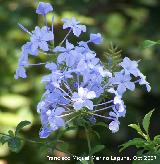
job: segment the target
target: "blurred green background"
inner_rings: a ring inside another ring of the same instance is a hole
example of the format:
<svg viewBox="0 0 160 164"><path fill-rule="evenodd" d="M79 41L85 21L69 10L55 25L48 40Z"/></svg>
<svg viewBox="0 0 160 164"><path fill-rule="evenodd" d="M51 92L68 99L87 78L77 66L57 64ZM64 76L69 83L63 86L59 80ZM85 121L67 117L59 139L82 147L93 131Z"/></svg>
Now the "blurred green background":
<svg viewBox="0 0 160 164"><path fill-rule="evenodd" d="M55 42L57 43L62 40L65 34L62 30L61 18L74 16L84 24L88 26L87 33L82 35L83 40L88 38L90 32L95 33L99 32L103 35L104 39L103 45L96 47L99 53L98 55L101 59L104 51L111 42L118 46L122 51L122 56L128 56L132 59L137 60L141 59L140 66L141 71L147 76L147 80L151 83L152 89L151 93L147 93L144 87L138 87L134 93L128 92L125 96L125 102L127 106L127 113L125 118L121 120L121 125L118 133L113 134L106 128L99 128L95 129L101 134L101 144L107 145L105 149L96 156L133 156L137 152L134 148L119 154L117 146L136 136L135 132L127 126L127 124L140 122L143 116L149 111L154 108L156 109L151 124L152 129L150 134L154 135L160 133L160 113L159 109L160 105L160 47L156 46L148 49L141 49L140 46L146 39L160 40L160 4L159 0L52 0L48 0L54 7L54 12L46 16L51 25L51 18L54 13L55 18ZM37 24L43 26L43 18L34 14L38 1L34 0L0 0L0 132L6 133L10 129L14 129L17 124L22 120L30 120L33 125L23 131L24 135L30 138L38 138L38 134L40 126L39 116L36 111L36 106L42 95L44 88L40 81L42 75L46 73L43 68L37 67L26 69L29 76L26 80L14 80L14 75L17 65L18 58L21 52L21 47L30 37L18 28L17 23L19 22L32 31ZM40 152L38 145L26 143L19 154L9 152L7 145L0 146L0 164L33 164L50 163L47 158L45 154ZM81 155L80 152L87 151L85 134L81 131L72 131L64 136L65 140L70 144L70 151L74 154ZM46 60L46 56L38 56L40 57L30 59L33 63ZM51 163L59 163L51 161Z"/></svg>

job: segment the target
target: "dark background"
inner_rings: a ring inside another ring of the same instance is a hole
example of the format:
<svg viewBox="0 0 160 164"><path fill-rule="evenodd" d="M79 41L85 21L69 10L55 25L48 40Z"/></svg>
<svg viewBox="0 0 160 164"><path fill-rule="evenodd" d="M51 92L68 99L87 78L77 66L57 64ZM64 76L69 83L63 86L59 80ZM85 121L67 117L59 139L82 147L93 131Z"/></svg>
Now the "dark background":
<svg viewBox="0 0 160 164"><path fill-rule="evenodd" d="M101 153L95 154L98 156L133 156L137 152L133 147L122 153L118 153L119 145L137 136L137 135L132 129L128 127L128 124L141 122L144 115L152 109L156 108L151 121L151 137L160 133L160 126L159 122L160 114L159 110L160 104L160 46L156 46L148 49L140 49L141 45L145 39L156 40L160 40L160 2L157 0L52 0L48 0L54 7L54 12L46 16L50 24L52 15L54 14L55 18L55 44L62 40L65 34L62 30L61 18L74 16L84 24L87 25L87 33L82 35L84 41L88 37L90 32L95 33L99 32L103 35L104 39L103 45L95 47L98 51L98 56L103 59L103 54L108 46L111 42L122 50L122 56L127 56L134 60L141 59L140 66L141 71L147 76L148 83L150 82L152 89L151 93L147 93L145 87L139 87L132 93L128 91L124 99L127 106L127 112L126 117L121 119L121 125L118 133L113 134L106 128L99 128L95 129L100 133L101 138L99 141L93 138L94 144L101 143L107 147ZM21 46L30 38L16 26L19 21L32 32L36 24L43 26L43 18L34 14L38 1L30 0L0 0L0 132L6 133L10 129L14 129L17 124L22 120L28 120L32 121L32 126L24 130L22 133L30 138L38 138L38 133L40 126L39 116L36 111L36 106L42 95L44 88L40 82L41 76L46 73L42 67L30 68L26 70L29 76L26 80L14 80L14 73L17 66L17 62L21 52ZM0 164L34 164L49 163L45 153L41 153L38 145L26 143L19 154L9 152L7 145L0 146ZM83 129L77 131L71 131L63 137L67 141L70 146L70 150L73 154L82 155L82 151L88 153L86 139ZM36 58L30 58L31 62L46 61L46 56L41 56ZM74 36L71 40L76 41ZM51 163L60 163L51 161ZM54 152L60 154L61 152Z"/></svg>

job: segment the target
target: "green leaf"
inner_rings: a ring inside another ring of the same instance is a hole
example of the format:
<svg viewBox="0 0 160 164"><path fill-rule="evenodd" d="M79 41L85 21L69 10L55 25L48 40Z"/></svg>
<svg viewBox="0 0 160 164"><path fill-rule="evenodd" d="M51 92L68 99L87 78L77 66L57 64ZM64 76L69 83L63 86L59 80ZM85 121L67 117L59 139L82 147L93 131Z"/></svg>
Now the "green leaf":
<svg viewBox="0 0 160 164"><path fill-rule="evenodd" d="M9 130L8 133L11 137L14 137L14 132L11 130Z"/></svg>
<svg viewBox="0 0 160 164"><path fill-rule="evenodd" d="M5 135L0 138L0 143L1 141L2 145L9 141L10 137L11 136L7 136Z"/></svg>
<svg viewBox="0 0 160 164"><path fill-rule="evenodd" d="M145 116L142 123L143 125L143 127L147 134L148 134L149 127L150 123L150 119L154 110L151 111L147 114Z"/></svg>
<svg viewBox="0 0 160 164"><path fill-rule="evenodd" d="M106 147L103 145L97 145L91 149L90 155L92 155L104 149Z"/></svg>
<svg viewBox="0 0 160 164"><path fill-rule="evenodd" d="M136 124L131 124L129 125L128 126L136 130L138 133L139 134L142 136L146 135L143 133L139 124L138 125Z"/></svg>
<svg viewBox="0 0 160 164"><path fill-rule="evenodd" d="M158 135L154 137L154 141L156 144L160 144L160 135Z"/></svg>
<svg viewBox="0 0 160 164"><path fill-rule="evenodd" d="M142 43L142 48L145 48L143 49L151 47L157 44L157 42L149 40L145 40L143 44Z"/></svg>
<svg viewBox="0 0 160 164"><path fill-rule="evenodd" d="M144 146L146 142L146 140L139 138L135 138L131 140L130 140L127 142L119 146L121 147L119 151L120 152L131 146L136 146L137 148L141 147L145 147Z"/></svg>
<svg viewBox="0 0 160 164"><path fill-rule="evenodd" d="M17 152L15 153L19 152L22 147L22 142L19 138L13 137L14 138L10 138L8 141L8 145L10 149L12 152Z"/></svg>
<svg viewBox="0 0 160 164"><path fill-rule="evenodd" d="M17 125L15 133L16 136L22 128L32 123L29 121L22 121Z"/></svg>

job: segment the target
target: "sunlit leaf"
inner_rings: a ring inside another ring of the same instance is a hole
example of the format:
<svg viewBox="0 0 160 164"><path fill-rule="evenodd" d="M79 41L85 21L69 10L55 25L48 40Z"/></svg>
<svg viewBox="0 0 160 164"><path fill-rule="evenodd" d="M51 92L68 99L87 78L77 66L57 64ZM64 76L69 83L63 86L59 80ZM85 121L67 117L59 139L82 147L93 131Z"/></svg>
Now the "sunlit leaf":
<svg viewBox="0 0 160 164"><path fill-rule="evenodd" d="M131 146L136 146L137 148L142 147L144 147L144 145L146 142L146 140L139 138L135 138L131 140L130 140L127 142L119 146L121 146L121 147L119 151L120 152Z"/></svg>
<svg viewBox="0 0 160 164"><path fill-rule="evenodd" d="M15 135L17 135L21 129L28 125L32 124L31 123L30 121L21 121L17 126L16 128Z"/></svg>
<svg viewBox="0 0 160 164"><path fill-rule="evenodd" d="M154 110L151 111L147 114L145 116L142 123L143 125L143 127L147 134L148 134L148 131L150 123L150 119Z"/></svg>
<svg viewBox="0 0 160 164"><path fill-rule="evenodd" d="M149 40L145 40L142 45L142 48L145 48L143 49L151 47L157 44L157 42Z"/></svg>
<svg viewBox="0 0 160 164"><path fill-rule="evenodd" d="M132 124L128 125L128 126L136 130L138 134L142 135L142 136L146 135L142 132L140 125L138 124L139 125L135 124Z"/></svg>
<svg viewBox="0 0 160 164"><path fill-rule="evenodd" d="M14 132L11 130L8 131L8 132L11 137L14 137Z"/></svg>

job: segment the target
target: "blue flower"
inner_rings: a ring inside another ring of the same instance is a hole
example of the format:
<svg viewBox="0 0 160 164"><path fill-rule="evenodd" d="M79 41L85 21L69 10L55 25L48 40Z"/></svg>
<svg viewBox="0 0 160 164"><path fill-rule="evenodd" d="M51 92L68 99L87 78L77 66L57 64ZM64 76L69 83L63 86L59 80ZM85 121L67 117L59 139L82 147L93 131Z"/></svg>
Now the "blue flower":
<svg viewBox="0 0 160 164"><path fill-rule="evenodd" d="M28 42L22 46L22 52L18 62L19 67L20 66L28 66L28 56L29 54L35 56L39 55L38 54L38 50L32 51L31 46L32 48L32 43L30 42Z"/></svg>
<svg viewBox="0 0 160 164"><path fill-rule="evenodd" d="M40 138L47 138L51 133L52 132L50 128L46 127L42 127L39 133Z"/></svg>
<svg viewBox="0 0 160 164"><path fill-rule="evenodd" d="M80 53L83 54L90 52L93 53L93 51L91 51L88 45L88 42L81 41L77 44L79 45L75 47L75 50Z"/></svg>
<svg viewBox="0 0 160 164"><path fill-rule="evenodd" d="M119 126L120 122L117 120L113 120L109 125L109 129L113 132L111 133L117 133L115 132L119 131Z"/></svg>
<svg viewBox="0 0 160 164"><path fill-rule="evenodd" d="M22 49L22 53L18 61L18 65L20 66L24 66L23 67L28 65L28 49L27 51L26 46L23 46Z"/></svg>
<svg viewBox="0 0 160 164"><path fill-rule="evenodd" d="M95 34L91 33L88 41L78 41L77 45L74 45L68 41L68 36L72 31L75 36L79 37L81 33L86 32L86 26L81 24L73 16L71 19L67 18L62 19L63 23L63 29L69 29L68 33L61 43L56 47L54 49L56 62L48 61L44 63L29 64L28 59L29 55L38 56L40 50L45 51L45 55L49 49L49 42L54 40L53 28L54 18L52 18L52 30L47 27L47 21L45 26L41 28L36 26L34 31L29 32L23 25L19 24L20 28L30 35L30 41L22 46L22 52L18 62L18 67L15 74L15 79L27 77L25 67L34 66L39 66L43 64L50 72L50 73L42 77L42 81L45 86L45 90L40 101L37 106L37 111L40 115L42 127L39 133L41 138L46 138L54 131L68 123L81 113L76 113L77 111L82 109L89 110L91 117L87 115L84 119L88 118L91 123L96 123L95 116L101 118L110 120L109 129L114 133L118 131L120 123L118 118L126 116L126 107L122 98L124 92L128 89L132 91L135 89L135 84L145 85L149 92L151 88L144 75L138 70L138 61L133 61L126 57L117 65L122 67L119 72L110 72L103 64L100 59L96 57L96 53L89 48L90 43L101 44L103 39L100 33ZM40 2L37 8L36 13L44 16L46 22L46 14L54 9L52 7L49 3ZM103 98L103 94L107 94L109 97L108 93L114 94L114 97L110 100L106 102L102 102L93 105L94 100L96 99L95 103L100 97ZM101 114L95 112L103 111L108 111L109 117L105 116L103 112ZM66 45L64 48L62 45L66 40ZM132 82L132 77L137 81ZM68 113L62 114L65 112L70 112ZM77 114L72 115L73 113Z"/></svg>
<svg viewBox="0 0 160 164"><path fill-rule="evenodd" d="M108 92L113 93L115 94L114 101L113 101L115 105L117 110L119 111L117 112L121 112L125 111L125 107L124 103L122 99L122 95L119 95L117 91L114 90L114 88L110 88L108 91Z"/></svg>
<svg viewBox="0 0 160 164"><path fill-rule="evenodd" d="M134 82L129 81L131 80L131 78L129 74L125 75L123 73L119 72L118 72L114 74L116 75L110 79L110 83L112 84L116 84L118 85L117 90L119 95L122 95L126 90L126 88L132 91L135 89L135 86Z"/></svg>
<svg viewBox="0 0 160 164"><path fill-rule="evenodd" d="M50 31L49 31L48 27L45 26L41 28L37 26L36 26L34 31L31 33L33 33L31 37L31 41L32 45L31 44L31 49L33 52L37 50L39 48L43 50L43 51L47 51L49 50L47 41L50 41L54 39L53 33Z"/></svg>
<svg viewBox="0 0 160 164"><path fill-rule="evenodd" d="M14 76L15 79L18 79L19 77L23 78L27 78L26 72L23 66L19 66L16 70L16 74Z"/></svg>
<svg viewBox="0 0 160 164"><path fill-rule="evenodd" d="M115 132L119 131L119 127L120 123L118 119L120 118L118 117L124 117L126 113L126 110L120 111L118 106L116 105L112 107L113 111L109 112L110 119L112 120L110 124L109 123L109 128L112 132L113 133L117 133Z"/></svg>
<svg viewBox="0 0 160 164"><path fill-rule="evenodd" d="M90 39L89 42L91 42L95 44L101 44L103 40L101 34L100 33L94 34L91 33L90 35Z"/></svg>
<svg viewBox="0 0 160 164"><path fill-rule="evenodd" d="M39 2L39 4L36 10L37 15L38 14L42 14L44 16L49 12L53 10L53 6L52 8L51 4L42 2Z"/></svg>
<svg viewBox="0 0 160 164"><path fill-rule="evenodd" d="M82 33L80 32L86 32L86 27L87 26L83 25L78 24L81 22L77 21L73 16L71 19L67 18L62 19L63 23L64 21L63 29L70 28L73 32L74 35L78 37L80 37L78 36Z"/></svg>
<svg viewBox="0 0 160 164"><path fill-rule="evenodd" d="M54 48L54 52L60 52L59 56L58 54L57 62L60 64L64 63L65 61L66 63L66 65L70 67L73 65L74 65L74 64L76 60L79 55L77 53L74 49L74 45L68 42L70 41L66 40L66 48L59 46L58 46Z"/></svg>
<svg viewBox="0 0 160 164"><path fill-rule="evenodd" d="M80 87L79 89L78 87L78 93L76 92L73 93L72 100L74 102L73 106L75 110L79 110L83 108L83 107L87 107L89 110L93 110L93 102L89 99L93 99L97 96L96 95L94 91L90 91L86 88L84 88Z"/></svg>
<svg viewBox="0 0 160 164"><path fill-rule="evenodd" d="M95 53L91 52L86 52L88 53L84 53L79 60L79 62L77 64L77 69L80 71L86 71L86 70L90 71L91 68L92 71L97 69L99 67L95 67L98 66L99 60L99 59L95 57L96 55Z"/></svg>
<svg viewBox="0 0 160 164"><path fill-rule="evenodd" d="M147 91L150 92L151 90L151 86L150 85L146 80L146 76L144 76L140 71L138 75L140 77L139 84L142 85L146 85Z"/></svg>
<svg viewBox="0 0 160 164"><path fill-rule="evenodd" d="M61 127L65 125L65 123L63 119L63 118L60 117L60 116L64 111L65 113L65 109L61 107L57 107L59 108L54 109L51 111L49 111L47 112L49 124L52 131L54 131Z"/></svg>
<svg viewBox="0 0 160 164"><path fill-rule="evenodd" d="M54 52L68 53L72 50L74 49L74 45L72 44L67 40L66 41L66 48L59 46L58 46L54 48Z"/></svg>
<svg viewBox="0 0 160 164"><path fill-rule="evenodd" d="M103 68L104 67L99 65L94 68L98 71L96 72L99 72L102 77L112 77L112 73L108 70Z"/></svg>
<svg viewBox="0 0 160 164"><path fill-rule="evenodd" d="M132 61L127 57L125 57L121 63L118 65L122 66L126 75L131 74L133 74L136 78L138 75L139 70L138 67L138 62L136 61Z"/></svg>
<svg viewBox="0 0 160 164"><path fill-rule="evenodd" d="M47 63L45 66L46 68L52 71L56 71L57 69L57 65L56 64L52 62L53 63Z"/></svg>

